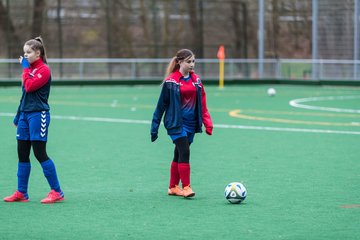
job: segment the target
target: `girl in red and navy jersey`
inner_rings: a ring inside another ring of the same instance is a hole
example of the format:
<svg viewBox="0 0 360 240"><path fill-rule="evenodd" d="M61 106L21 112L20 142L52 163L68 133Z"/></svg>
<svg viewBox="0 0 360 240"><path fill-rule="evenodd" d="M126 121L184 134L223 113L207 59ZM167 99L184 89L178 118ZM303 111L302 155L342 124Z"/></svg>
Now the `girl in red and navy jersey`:
<svg viewBox="0 0 360 240"><path fill-rule="evenodd" d="M174 154L170 169L170 182L168 192L169 195L174 195L186 197L193 197L195 194L190 185L190 165L189 161L190 155L190 145L193 141L195 133L202 132L202 125L204 125L208 135L212 135L213 124L207 108L205 91L198 75L194 74L195 57L191 50L183 49L177 52L170 62L167 69L166 77L163 83L161 93L153 116L151 128L151 140L154 141L158 138L158 130L163 114L164 116L164 125L168 134L175 145ZM180 180L182 184L182 190L179 186Z"/></svg>
<svg viewBox="0 0 360 240"><path fill-rule="evenodd" d="M40 163L51 190L47 197L40 201L43 203L53 203L64 200L64 194L60 187L54 163L47 155L46 148L48 129L50 122L50 116L48 100L50 91L51 77L51 73L46 60L45 48L41 36L26 42L23 47L24 53L24 57L20 56L19 61L23 67L22 80L22 95L17 113L14 119L14 124L17 128L17 148L19 161L17 174L18 182L18 188L12 195L4 198L5 202L25 202L29 201L28 190L28 182L31 170L30 157L30 151L32 147L35 156Z"/></svg>

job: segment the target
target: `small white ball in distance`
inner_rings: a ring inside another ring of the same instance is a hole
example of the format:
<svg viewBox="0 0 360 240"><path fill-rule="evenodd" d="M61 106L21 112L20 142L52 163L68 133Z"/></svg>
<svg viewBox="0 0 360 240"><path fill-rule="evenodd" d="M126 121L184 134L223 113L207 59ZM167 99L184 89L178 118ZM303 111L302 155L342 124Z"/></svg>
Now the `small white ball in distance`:
<svg viewBox="0 0 360 240"><path fill-rule="evenodd" d="M273 88L268 88L267 92L268 96L270 96L271 97L276 95L276 90Z"/></svg>

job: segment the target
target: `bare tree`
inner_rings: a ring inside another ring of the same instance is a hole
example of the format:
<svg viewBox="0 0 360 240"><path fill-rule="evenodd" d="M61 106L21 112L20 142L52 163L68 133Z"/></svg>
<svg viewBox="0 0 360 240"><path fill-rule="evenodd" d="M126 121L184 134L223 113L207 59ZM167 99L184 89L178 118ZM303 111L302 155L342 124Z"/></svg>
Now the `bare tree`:
<svg viewBox="0 0 360 240"><path fill-rule="evenodd" d="M131 0L126 0L124 1L114 1L114 6L113 4L111 15L114 20L112 23L113 34L114 38L112 39L114 48L113 49L114 53L118 56L125 57L134 57L133 46L133 40L131 28L131 18L133 15L132 3Z"/></svg>
<svg viewBox="0 0 360 240"><path fill-rule="evenodd" d="M112 6L111 3L113 1L107 0L106 0L104 4L105 4L105 8L106 26L106 33L107 51L107 57L110 58L112 57L112 47L113 49L112 42L112 25L113 27L112 21L112 17L110 13L111 11Z"/></svg>
<svg viewBox="0 0 360 240"><path fill-rule="evenodd" d="M175 54L169 52L170 36L171 32L170 19L169 20L170 14L171 5L170 1L166 0L163 1L164 11L163 26L162 30L163 42L164 50L163 48L163 53L166 57L167 56L170 54Z"/></svg>
<svg viewBox="0 0 360 240"><path fill-rule="evenodd" d="M63 58L63 32L62 28L60 10L61 12L61 0L57 0L56 14L57 26L58 30L57 34L58 44L59 58ZM60 78L62 77L63 73L63 65L64 64L60 63L59 68L59 74Z"/></svg>
<svg viewBox="0 0 360 240"><path fill-rule="evenodd" d="M32 37L34 37L38 36L42 34L43 16L44 11L46 3L45 0L36 0L34 1L33 10L33 15L32 32Z"/></svg>
<svg viewBox="0 0 360 240"><path fill-rule="evenodd" d="M203 41L204 43L203 34L203 1L201 0L187 0L188 9L190 20L190 27L191 31L190 34L192 38L192 43L194 50L195 53L198 58L203 58L204 55L203 50Z"/></svg>
<svg viewBox="0 0 360 240"><path fill-rule="evenodd" d="M7 1L7 3L6 8L3 4L3 1L0 1L0 27L2 31L6 34L6 42L8 47L7 52L8 58L13 58L18 57L18 55L22 53L18 51L18 46L20 46L21 45L20 40L16 33L14 24L13 23L10 17L9 12L9 1Z"/></svg>
<svg viewBox="0 0 360 240"><path fill-rule="evenodd" d="M144 39L150 39L150 35L149 30L150 26L149 19L149 12L148 10L150 6L147 5L148 1L142 0L140 0L140 22ZM151 50L150 48L146 48L145 52L148 53L145 55L150 56L151 54Z"/></svg>
<svg viewBox="0 0 360 240"><path fill-rule="evenodd" d="M271 2L272 16L271 21L272 19L270 26L271 24L271 40L270 38L271 44L270 42L271 48L269 49L273 50L269 53L267 57L275 58L279 58L280 56L279 49L279 45L280 21L280 16L279 1L277 0L272 0Z"/></svg>
<svg viewBox="0 0 360 240"><path fill-rule="evenodd" d="M300 33L299 33L301 41L300 42L300 47L299 51L296 52L296 55L292 55L292 57L295 57L310 58L311 54L311 43L312 23L312 19L310 18L311 14L311 8L312 2L309 0L305 0L307 1L300 1L302 2L302 6L298 13L300 20L299 25L300 23Z"/></svg>
<svg viewBox="0 0 360 240"><path fill-rule="evenodd" d="M339 2L335 0L329 0L325 3L327 4L323 3L319 6L318 33L318 42L322 44L318 44L319 57L323 58L332 59L351 59L353 54L352 48L350 47L347 48L343 46L352 46L353 43L352 38L353 34L352 23L353 19L352 15L353 1L344 1L339 4Z"/></svg>
<svg viewBox="0 0 360 240"><path fill-rule="evenodd" d="M225 44L228 57L243 58L253 58L257 56L258 43L257 38L258 32L258 1L250 0L139 0L107 0L87 1L59 0L55 1L39 0L1 0L0 5L0 28L4 36L0 41L1 52L11 57L15 57L22 52L18 48L29 36L33 37L41 34L46 35L49 54L53 56L76 57L152 57L168 57L180 48L191 48L198 58L215 57L219 44ZM271 50L267 57L308 57L311 50L311 17L311 0L267 0L266 37L267 50ZM336 47L328 38L336 33L339 39L341 35L347 36L352 32L351 25L352 15L348 14L354 0L347 0L342 4L336 0L326 0L327 4L338 10L331 15L342 13L340 18L323 19L319 13L319 33L324 30L323 43L320 47L329 49ZM333 27L330 29L322 29L321 25ZM327 9L327 6L319 6L319 9ZM342 28L345 23L350 27ZM318 4L325 4L323 0ZM332 51L337 55L339 51ZM345 5L343 10L340 5ZM348 50L344 54L349 55ZM347 41L346 47L350 46ZM323 24L324 20L329 21ZM11 12L9 6L11 2ZM87 50L92 47L92 51Z"/></svg>
<svg viewBox="0 0 360 240"><path fill-rule="evenodd" d="M152 0L152 4L151 8L152 14L152 33L153 49L153 56L151 56L156 58L159 57L159 53L160 47L159 49L160 35L159 37L160 32L159 13L159 7L156 0Z"/></svg>
<svg viewBox="0 0 360 240"><path fill-rule="evenodd" d="M239 1L233 1L229 4L231 4L231 13L230 17L232 22L235 35L234 38L235 51L233 55L236 58L247 58L247 7L247 3L243 1L237 2Z"/></svg>
<svg viewBox="0 0 360 240"><path fill-rule="evenodd" d="M291 8L293 19L293 23L290 25L292 26L290 30L292 33L293 34L295 43L294 42L294 47L297 51L300 47L300 34L299 13L298 15L299 10L297 7L296 2L292 2L291 4Z"/></svg>

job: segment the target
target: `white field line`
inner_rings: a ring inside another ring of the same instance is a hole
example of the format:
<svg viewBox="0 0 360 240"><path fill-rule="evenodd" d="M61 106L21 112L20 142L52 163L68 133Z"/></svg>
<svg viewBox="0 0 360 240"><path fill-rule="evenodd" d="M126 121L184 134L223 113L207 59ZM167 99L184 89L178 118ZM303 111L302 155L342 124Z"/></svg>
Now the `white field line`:
<svg viewBox="0 0 360 240"><path fill-rule="evenodd" d="M315 129L293 128L265 127L267 126L246 126L240 125L218 124L214 124L214 128L231 129L253 130L266 131L289 132L317 133L336 134L360 135L360 132L356 131L341 131L337 130ZM109 118L91 117L69 116L62 116L54 115L50 117L53 119L65 120L80 121L102 122L115 123L142 124L146 124L150 125L152 121L148 120L137 120L129 119ZM14 113L0 113L0 117L14 117Z"/></svg>
<svg viewBox="0 0 360 240"><path fill-rule="evenodd" d="M233 125L219 124L215 124L214 127L220 128L237 129L256 130L270 131L289 132L297 132L314 133L318 133L337 134L345 134L356 135L360 135L360 132L354 131L343 131L335 130L317 129L313 129L293 128L281 128L275 127L255 126L251 126Z"/></svg>
<svg viewBox="0 0 360 240"><path fill-rule="evenodd" d="M313 106L304 104L300 104L303 103L307 102L326 101L343 100L352 99L356 99L360 98L360 96L330 96L328 97L316 97L297 99L291 100L289 103L291 106L299 108L314 110L328 111L333 112L356 113L360 113L360 109L351 109L337 108L327 107Z"/></svg>

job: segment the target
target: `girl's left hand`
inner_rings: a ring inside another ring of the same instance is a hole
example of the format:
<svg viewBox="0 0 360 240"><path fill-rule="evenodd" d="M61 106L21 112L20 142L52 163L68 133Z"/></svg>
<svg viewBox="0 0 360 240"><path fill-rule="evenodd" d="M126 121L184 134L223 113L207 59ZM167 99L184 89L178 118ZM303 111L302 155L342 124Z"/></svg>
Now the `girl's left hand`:
<svg viewBox="0 0 360 240"><path fill-rule="evenodd" d="M206 134L211 135L212 135L212 132L213 128L209 128L211 127L207 128L206 129Z"/></svg>

